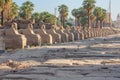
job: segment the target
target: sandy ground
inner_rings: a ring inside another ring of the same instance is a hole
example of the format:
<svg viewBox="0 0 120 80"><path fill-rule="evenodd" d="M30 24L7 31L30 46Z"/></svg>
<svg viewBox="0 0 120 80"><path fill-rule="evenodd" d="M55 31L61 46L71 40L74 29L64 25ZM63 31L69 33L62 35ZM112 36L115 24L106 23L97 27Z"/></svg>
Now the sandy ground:
<svg viewBox="0 0 120 80"><path fill-rule="evenodd" d="M120 34L116 34L118 35L107 36L109 37L95 38L93 38L82 41L74 42L69 42L61 44L57 44L49 46L44 46L40 47L30 48L22 50L17 50L10 52L5 53L0 55L0 80L120 80Z"/></svg>

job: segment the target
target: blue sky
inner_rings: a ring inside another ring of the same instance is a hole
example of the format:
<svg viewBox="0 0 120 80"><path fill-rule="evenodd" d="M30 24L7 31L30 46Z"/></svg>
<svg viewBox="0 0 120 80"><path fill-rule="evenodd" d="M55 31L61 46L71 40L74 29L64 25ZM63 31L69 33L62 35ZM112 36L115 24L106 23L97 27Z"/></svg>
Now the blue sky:
<svg viewBox="0 0 120 80"><path fill-rule="evenodd" d="M54 9L57 8L58 8L58 6L62 4L66 4L69 8L69 14L71 17L71 10L75 8L80 8L78 7L82 6L82 4L83 0L29 0L29 1L33 2L35 6L34 11L36 12L40 12L47 11L53 14L54 14ZM116 19L117 14L120 12L120 0L111 0L111 8L112 16L113 20L117 20ZM109 1L110 0L96 0L96 6L99 6L105 8L107 10L109 10L109 3L108 5ZM15 2L16 2L20 7L22 3L28 0L12 0ZM57 13L58 15L58 10Z"/></svg>

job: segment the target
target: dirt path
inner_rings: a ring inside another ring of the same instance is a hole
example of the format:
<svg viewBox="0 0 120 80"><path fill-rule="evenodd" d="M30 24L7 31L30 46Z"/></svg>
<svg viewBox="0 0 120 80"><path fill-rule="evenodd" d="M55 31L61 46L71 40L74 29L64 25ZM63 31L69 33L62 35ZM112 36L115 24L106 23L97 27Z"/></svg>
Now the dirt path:
<svg viewBox="0 0 120 80"><path fill-rule="evenodd" d="M50 46L46 46L33 48L22 50L18 50L8 53L2 54L0 57L0 80L120 80L120 34L116 35L109 36L105 38L95 38L84 40L85 41L71 42L65 43L52 45Z"/></svg>

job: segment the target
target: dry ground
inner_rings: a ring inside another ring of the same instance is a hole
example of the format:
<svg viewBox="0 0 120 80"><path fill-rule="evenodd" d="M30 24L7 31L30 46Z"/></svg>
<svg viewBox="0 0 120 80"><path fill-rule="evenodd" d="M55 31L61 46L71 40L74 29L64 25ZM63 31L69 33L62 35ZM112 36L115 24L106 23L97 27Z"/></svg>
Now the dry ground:
<svg viewBox="0 0 120 80"><path fill-rule="evenodd" d="M120 80L120 34L116 35L114 35L106 37L100 38L93 38L82 41L74 42L70 42L61 44L57 44L49 46L44 46L40 47L32 48L21 50L17 50L3 54L1 54L0 59L0 80Z"/></svg>

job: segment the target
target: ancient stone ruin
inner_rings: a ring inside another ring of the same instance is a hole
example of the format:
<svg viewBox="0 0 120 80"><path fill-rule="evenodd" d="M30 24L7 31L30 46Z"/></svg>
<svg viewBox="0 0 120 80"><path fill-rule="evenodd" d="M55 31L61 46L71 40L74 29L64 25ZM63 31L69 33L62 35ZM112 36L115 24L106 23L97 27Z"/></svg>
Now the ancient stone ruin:
<svg viewBox="0 0 120 80"><path fill-rule="evenodd" d="M41 23L41 25L37 25L37 26L31 22L29 21L18 21L10 23L5 27L1 29L0 30L0 36L4 38L3 39L5 44L5 49L13 49L24 48L28 46L41 46L41 44L43 45L47 44L46 45L58 43L61 43L73 41L77 41L86 39L91 38L97 37L101 37L114 34L120 33L120 31L116 29L106 28L88 28L90 29L86 28L82 29L81 27L77 26L73 27L69 27L65 28L59 26L53 25L52 26L48 24L49 26L44 25L44 23ZM0 37L0 39L2 43L2 39Z"/></svg>

